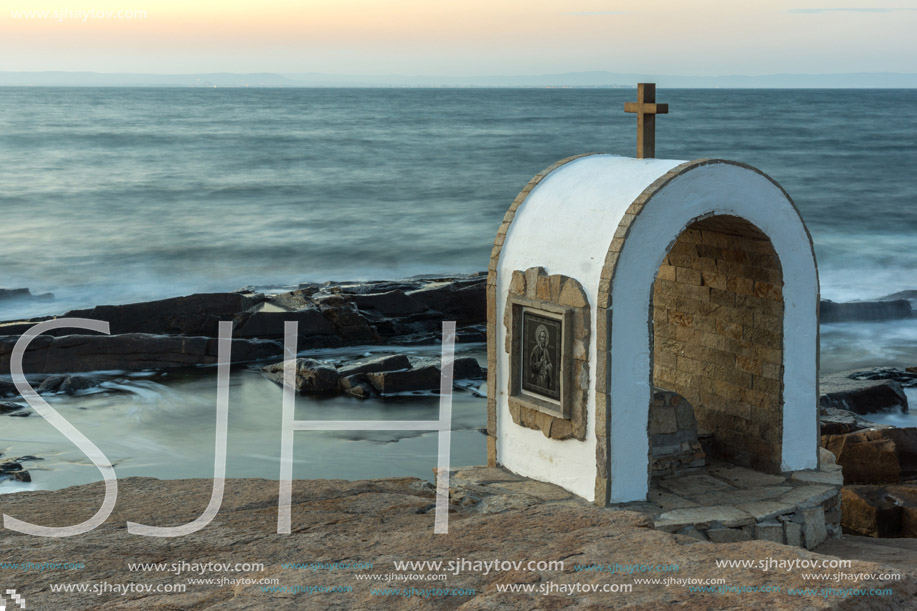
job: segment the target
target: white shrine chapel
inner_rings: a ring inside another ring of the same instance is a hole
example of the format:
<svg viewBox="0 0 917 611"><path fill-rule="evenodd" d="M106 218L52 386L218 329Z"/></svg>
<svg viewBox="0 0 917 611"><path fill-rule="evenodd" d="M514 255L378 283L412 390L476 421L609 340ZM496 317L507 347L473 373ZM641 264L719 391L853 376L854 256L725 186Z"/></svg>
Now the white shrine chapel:
<svg viewBox="0 0 917 611"><path fill-rule="evenodd" d="M818 468L818 276L811 238L792 200L774 180L748 165L724 160L683 161L590 154L564 159L532 178L511 205L495 239L488 276L488 462L529 478L554 483L598 505L646 500L650 479L663 464L668 473L696 465L696 430L709 432L709 452L718 459L772 474Z"/></svg>

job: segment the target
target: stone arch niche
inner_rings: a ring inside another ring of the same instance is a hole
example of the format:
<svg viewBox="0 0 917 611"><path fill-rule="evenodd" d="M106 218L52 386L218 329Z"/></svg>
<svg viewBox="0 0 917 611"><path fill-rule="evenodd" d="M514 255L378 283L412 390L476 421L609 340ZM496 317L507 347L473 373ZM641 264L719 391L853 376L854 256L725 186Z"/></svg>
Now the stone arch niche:
<svg viewBox="0 0 917 611"><path fill-rule="evenodd" d="M649 412L655 386L677 393L693 405L700 425L713 433L713 453L727 460L763 471L786 472L818 467L817 405L818 279L811 238L792 200L776 182L748 165L719 160L677 161L594 154L564 159L532 179L512 204L495 239L488 279L488 461L528 477L554 483L600 505L647 499L650 464ZM586 320L588 329L576 328L566 340L570 354L551 353L579 376L566 382L576 398L550 405L519 395L525 309L561 320ZM565 290L566 304L557 300L561 287L576 287L578 308L571 308L571 293ZM523 279L546 289L519 296ZM572 430L585 434L552 434ZM575 414L576 426L565 424Z"/></svg>
<svg viewBox="0 0 917 611"><path fill-rule="evenodd" d="M696 424L713 434L708 448L717 458L770 473L781 471L783 354L783 275L778 257L769 238L750 222L736 216L711 216L693 221L678 235L658 269L651 295L651 347L652 385L658 390L673 391L677 396L664 395L663 406L655 396L650 418L650 460L677 444L687 431L677 429L681 420Z"/></svg>

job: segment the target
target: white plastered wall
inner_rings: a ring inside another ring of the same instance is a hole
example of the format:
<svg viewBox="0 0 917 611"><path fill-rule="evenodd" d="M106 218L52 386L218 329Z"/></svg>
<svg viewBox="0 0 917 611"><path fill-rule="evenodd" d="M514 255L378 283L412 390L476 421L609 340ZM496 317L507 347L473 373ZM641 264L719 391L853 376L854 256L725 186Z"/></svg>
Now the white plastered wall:
<svg viewBox="0 0 917 611"><path fill-rule="evenodd" d="M595 412L596 308L599 279L612 237L627 208L655 180L682 162L656 159L640 160L609 155L595 155L578 159L562 166L543 179L518 208L503 245L498 266L497 285L497 461L513 472L535 479L554 483L588 500L593 501L596 472ZM512 421L507 402L509 359L504 350L506 331L502 323L509 283L513 271L543 266L548 274L562 274L579 280L588 298L592 320L589 353L589 379L586 441L548 439L542 432L518 426Z"/></svg>

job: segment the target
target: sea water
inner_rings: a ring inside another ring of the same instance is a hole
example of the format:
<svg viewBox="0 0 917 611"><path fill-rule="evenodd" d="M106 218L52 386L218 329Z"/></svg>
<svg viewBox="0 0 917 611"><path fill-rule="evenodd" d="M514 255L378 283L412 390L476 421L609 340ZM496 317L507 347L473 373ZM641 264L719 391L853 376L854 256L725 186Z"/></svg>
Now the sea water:
<svg viewBox="0 0 917 611"><path fill-rule="evenodd" d="M588 89L242 89L0 88L0 287L55 293L53 302L0 302L0 320L61 313L76 307L157 299L195 292L232 290L242 287L293 287L304 281L398 278L421 273L468 272L485 270L495 232L509 203L532 176L562 157L589 151L634 154L635 118L622 112L635 91ZM818 260L822 296L839 301L872 298L917 287L917 90L659 90L657 99L670 104L670 114L657 119L657 156L675 159L710 157L740 160L765 171L789 191L811 231ZM49 400L110 455L120 476L205 477L211 475L215 381L212 369L194 373L114 375L100 391ZM436 434L392 433L374 436L310 432L296 434L296 477L430 476L436 454ZM233 373L229 476L274 477L278 476L280 388L244 368ZM825 372L872 365L917 365L917 320L821 326L821 366ZM0 449L8 458L32 453L47 459L32 471L36 488L52 488L98 480L98 471L42 419L0 418ZM435 419L436 397L384 403L339 397L326 400L299 398L297 418L415 418L420 411ZM484 461L484 399L458 392L453 464L470 464ZM465 352L484 360L480 345Z"/></svg>
<svg viewBox="0 0 917 611"><path fill-rule="evenodd" d="M513 198L533 175L565 156L592 151L634 155L636 119L622 110L635 91L587 89L240 89L0 88L0 287L29 287L35 292L54 292L59 300L46 304L0 304L0 320L99 304L149 300L197 291L227 291L246 285L292 284L308 280L377 279L422 273L484 270L498 225ZM670 114L657 118L657 156L670 159L725 158L753 164L783 185L794 199L814 238L824 298L839 300L872 298L917 286L917 90L660 90L657 97L670 105Z"/></svg>

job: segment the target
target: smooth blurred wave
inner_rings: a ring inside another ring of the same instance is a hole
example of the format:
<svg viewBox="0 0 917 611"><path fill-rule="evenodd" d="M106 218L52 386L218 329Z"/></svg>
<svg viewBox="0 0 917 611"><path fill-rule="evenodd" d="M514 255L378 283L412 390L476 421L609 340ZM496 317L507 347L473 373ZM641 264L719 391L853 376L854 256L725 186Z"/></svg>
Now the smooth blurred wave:
<svg viewBox="0 0 917 611"><path fill-rule="evenodd" d="M531 176L564 156L591 151L633 154L635 122L621 107L636 94L627 90L559 89L110 89L0 88L0 286L55 292L57 302L0 305L0 319L60 312L76 306L146 300L199 291L233 290L244 285L287 285L309 280L364 279L485 269L494 235L507 207ZM917 286L917 254L913 235L917 227L917 90L659 90L659 99L670 104L671 114L657 120L657 156L678 159L717 157L747 161L777 179L794 198L811 230L819 261L823 296L837 300L871 298Z"/></svg>

